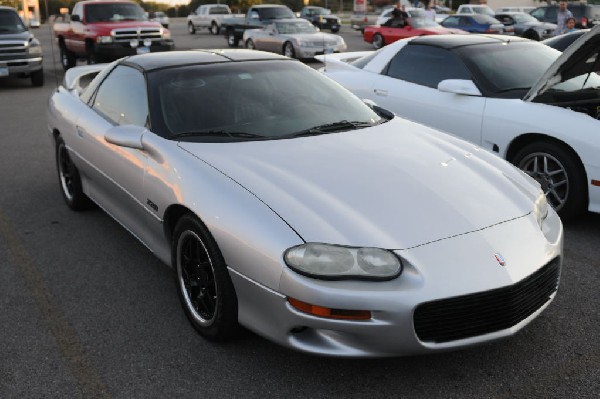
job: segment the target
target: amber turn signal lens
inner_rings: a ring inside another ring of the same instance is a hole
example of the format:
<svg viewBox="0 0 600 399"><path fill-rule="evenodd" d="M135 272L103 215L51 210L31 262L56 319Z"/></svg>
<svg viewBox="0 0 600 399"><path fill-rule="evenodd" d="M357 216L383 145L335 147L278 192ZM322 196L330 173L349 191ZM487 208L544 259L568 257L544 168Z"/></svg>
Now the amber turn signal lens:
<svg viewBox="0 0 600 399"><path fill-rule="evenodd" d="M313 315L326 318L350 320L367 320L371 318L371 311L357 310L333 309L309 304L293 298L288 298L288 302L295 308L303 312Z"/></svg>

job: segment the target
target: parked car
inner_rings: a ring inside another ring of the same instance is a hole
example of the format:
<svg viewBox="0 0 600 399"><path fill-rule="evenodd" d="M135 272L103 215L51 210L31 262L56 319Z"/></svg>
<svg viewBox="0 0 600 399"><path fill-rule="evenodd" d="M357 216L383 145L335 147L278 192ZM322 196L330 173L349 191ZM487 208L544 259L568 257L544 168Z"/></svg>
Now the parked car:
<svg viewBox="0 0 600 399"><path fill-rule="evenodd" d="M371 25L375 25L381 13L368 12L370 13L364 12L354 12L350 18L350 25L352 29L357 30L363 33L365 27Z"/></svg>
<svg viewBox="0 0 600 399"><path fill-rule="evenodd" d="M40 26L40 21L33 17L31 18L29 18L29 28L39 28Z"/></svg>
<svg viewBox="0 0 600 399"><path fill-rule="evenodd" d="M426 14L423 8L407 7L404 11L412 18L425 18ZM382 25L386 23L391 17L392 12L394 8L388 8L382 11L382 12L377 19L375 25Z"/></svg>
<svg viewBox="0 0 600 399"><path fill-rule="evenodd" d="M153 21L159 22L164 28L168 28L170 23L169 18L164 12L160 11L155 11L157 12L148 12L148 20Z"/></svg>
<svg viewBox="0 0 600 399"><path fill-rule="evenodd" d="M371 55L348 64L341 61L344 57L353 58L353 53L326 57L327 74L362 98L373 100L379 105L408 118L444 130L473 142L513 163L540 182L552 205L567 221L587 211L600 212L600 137L597 133L600 129L600 76L596 74L600 47L600 26L590 31L562 53L540 43L524 39L499 36L460 35L450 36L427 36L399 41Z"/></svg>
<svg viewBox="0 0 600 399"><path fill-rule="evenodd" d="M75 66L78 58L84 59L90 64L114 60L128 55L152 52L170 51L175 47L170 31L157 22L147 20L143 10L138 4L131 1L111 0L96 1L92 0L75 2L71 15L55 20L53 27L53 33L59 48L61 63L65 70Z"/></svg>
<svg viewBox="0 0 600 399"><path fill-rule="evenodd" d="M227 4L204 4L199 6L198 6L196 10L191 12L187 19L188 32L191 34L195 34L197 29L208 29L211 34L218 35L221 31L222 22L224 18L243 18L244 14L233 14Z"/></svg>
<svg viewBox="0 0 600 399"><path fill-rule="evenodd" d="M529 14L521 12L508 12L496 14L495 18L499 21L504 24L505 27L511 27L514 29L514 33L519 36L538 41L546 39L553 36L555 30L558 25L539 21Z"/></svg>
<svg viewBox="0 0 600 399"><path fill-rule="evenodd" d="M331 14L331 10L321 7L311 6L303 7L300 13L300 18L306 19L310 22L316 27L320 29L328 29L333 33L337 33L341 27L341 21L339 17L335 15Z"/></svg>
<svg viewBox="0 0 600 399"><path fill-rule="evenodd" d="M421 18L408 18L404 27L381 26L375 25L366 27L363 36L365 41L372 44L375 50L401 39L409 37L427 35L460 34L465 34L469 33L459 29L452 29L446 28L438 24L433 21Z"/></svg>
<svg viewBox="0 0 600 399"><path fill-rule="evenodd" d="M575 31L570 32L560 35L552 37L548 39L542 41L542 43L553 48L562 52L573 43L581 36L589 31L589 29L580 29Z"/></svg>
<svg viewBox="0 0 600 399"><path fill-rule="evenodd" d="M269 53L230 49L159 53L128 57L108 65L82 66L67 72L64 83L49 100L48 125L58 172L57 182L67 205L77 211L94 201L171 267L183 309L193 327L205 338L222 341L234 335L238 323L277 343L303 352L342 357L366 357L432 353L475 345L513 335L540 314L556 296L563 257L563 229L557 214L549 207L537 183L501 159L462 140L403 119L377 107L371 107L317 71L297 61ZM77 84L84 75L100 72L82 93Z"/></svg>
<svg viewBox="0 0 600 399"><path fill-rule="evenodd" d="M509 26L505 26L499 21L491 16L480 14L474 14L470 15L466 14L455 14L447 17L441 24L443 27L463 30L472 33L503 34L514 35L514 28Z"/></svg>
<svg viewBox="0 0 600 399"><path fill-rule="evenodd" d="M495 13L496 14L508 13L519 12L530 14L531 11L535 9L535 7L531 6L508 6L504 7L496 8Z"/></svg>
<svg viewBox="0 0 600 399"><path fill-rule="evenodd" d="M25 25L14 8L4 6L0 6L0 78L12 76L17 77L30 78L33 86L43 86L44 82L43 61L43 52L39 41L29 30Z"/></svg>
<svg viewBox="0 0 600 399"><path fill-rule="evenodd" d="M251 29L244 32L243 40L246 48L251 49L268 51L281 54L291 58L312 58L316 55L345 51L347 47L343 38L338 35L321 32L305 19L298 18L296 19L283 19L275 21L261 29Z"/></svg>
<svg viewBox="0 0 600 399"><path fill-rule="evenodd" d="M490 7L486 5L474 4L463 4L458 7L456 14L467 14L472 15L476 14L481 15L487 15L491 17L495 15L494 11Z"/></svg>
<svg viewBox="0 0 600 399"><path fill-rule="evenodd" d="M587 4L571 2L567 4L567 8L573 15L577 22L576 25L577 28L590 28L600 23L600 4ZM557 23L557 17L558 5L556 4L538 7L529 13L541 22Z"/></svg>
<svg viewBox="0 0 600 399"><path fill-rule="evenodd" d="M243 35L246 29L256 29L271 24L274 20L283 19L293 19L297 17L290 8L284 5L274 4L261 4L250 7L244 17L228 17L223 19L221 25L221 29L227 41L228 47L239 47L239 40L243 40Z"/></svg>

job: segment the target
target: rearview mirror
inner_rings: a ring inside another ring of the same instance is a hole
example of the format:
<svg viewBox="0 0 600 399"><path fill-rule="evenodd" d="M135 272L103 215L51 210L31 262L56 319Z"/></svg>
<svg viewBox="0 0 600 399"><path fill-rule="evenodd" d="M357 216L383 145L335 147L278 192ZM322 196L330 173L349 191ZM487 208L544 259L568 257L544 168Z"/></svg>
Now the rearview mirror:
<svg viewBox="0 0 600 399"><path fill-rule="evenodd" d="M106 132L104 137L107 142L118 146L142 150L144 149L142 142L142 136L148 130L144 127L133 125L121 125L113 127Z"/></svg>

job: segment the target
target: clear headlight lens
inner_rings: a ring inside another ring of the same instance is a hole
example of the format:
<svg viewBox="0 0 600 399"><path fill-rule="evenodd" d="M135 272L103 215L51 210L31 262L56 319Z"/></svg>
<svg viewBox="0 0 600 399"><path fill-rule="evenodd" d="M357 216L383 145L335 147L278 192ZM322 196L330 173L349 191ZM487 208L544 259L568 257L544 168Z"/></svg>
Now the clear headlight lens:
<svg viewBox="0 0 600 399"><path fill-rule="evenodd" d="M96 38L96 42L101 44L105 44L113 42L112 41L112 37L110 36L99 36Z"/></svg>
<svg viewBox="0 0 600 399"><path fill-rule="evenodd" d="M543 222L548 215L548 205L546 197L544 193L540 191L537 198L534 203L534 215L540 227L541 227Z"/></svg>
<svg viewBox="0 0 600 399"><path fill-rule="evenodd" d="M288 249L284 254L284 261L291 269L301 274L316 278L327 279L363 279L388 280L399 276L402 270L402 264L399 258L391 252L383 249L375 248L359 248L317 243L307 243Z"/></svg>
<svg viewBox="0 0 600 399"><path fill-rule="evenodd" d="M164 28L162 28L162 35L163 39L167 40L171 39L171 33L168 29Z"/></svg>
<svg viewBox="0 0 600 399"><path fill-rule="evenodd" d="M42 53L42 49L38 40L36 39L35 39L31 41L28 46L28 51L29 55L41 55Z"/></svg>

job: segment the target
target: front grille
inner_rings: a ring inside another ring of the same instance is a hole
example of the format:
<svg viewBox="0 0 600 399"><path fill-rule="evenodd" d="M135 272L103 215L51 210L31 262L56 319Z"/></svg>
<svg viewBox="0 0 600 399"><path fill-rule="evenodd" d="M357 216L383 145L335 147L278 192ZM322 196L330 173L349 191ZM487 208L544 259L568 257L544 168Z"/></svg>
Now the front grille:
<svg viewBox="0 0 600 399"><path fill-rule="evenodd" d="M149 39L153 41L160 41L162 38L160 28L136 28L132 29L114 29L112 32L112 36L115 42L120 43L129 43L130 40L135 39L142 41L145 39Z"/></svg>
<svg viewBox="0 0 600 399"><path fill-rule="evenodd" d="M324 41L320 40L322 41L313 41L306 43L311 47L333 47L337 45L337 42L335 41Z"/></svg>
<svg viewBox="0 0 600 399"><path fill-rule="evenodd" d="M15 56L20 57L27 54L27 49L25 46L25 42L21 41L15 42L11 42L5 41L0 43L0 56L8 57L14 58Z"/></svg>
<svg viewBox="0 0 600 399"><path fill-rule="evenodd" d="M547 302L558 287L560 272L559 259L556 258L536 272L517 283L510 286L483 292L428 302L420 305L416 309L414 315L414 328L419 339L424 342L441 343L477 336L509 328L517 324L527 318Z"/></svg>

